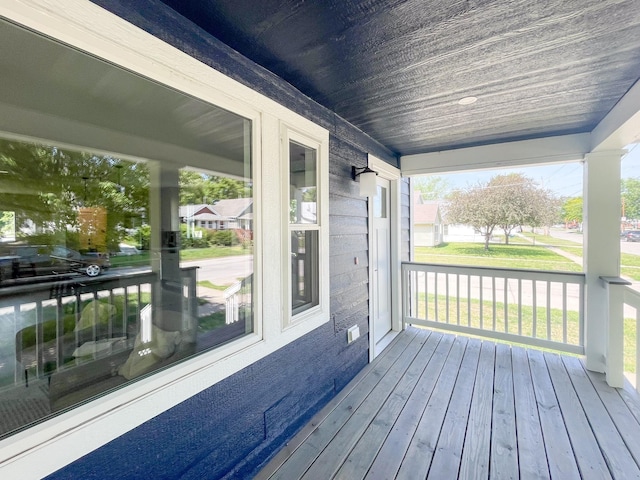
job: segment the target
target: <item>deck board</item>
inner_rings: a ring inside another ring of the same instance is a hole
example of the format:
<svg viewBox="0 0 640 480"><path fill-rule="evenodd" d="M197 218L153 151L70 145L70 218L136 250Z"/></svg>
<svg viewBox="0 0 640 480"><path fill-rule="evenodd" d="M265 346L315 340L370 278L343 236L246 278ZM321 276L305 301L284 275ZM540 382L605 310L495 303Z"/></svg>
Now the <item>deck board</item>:
<svg viewBox="0 0 640 480"><path fill-rule="evenodd" d="M369 469L365 477L368 480L381 480L395 477L415 432L427 401L429 400L453 344L454 337L449 334L440 339L438 346L427 367L423 376L411 395L379 452Z"/></svg>
<svg viewBox="0 0 640 480"><path fill-rule="evenodd" d="M436 450L429 471L427 479L457 478L459 470L466 429L458 427L468 424L471 403L481 347L481 341L472 338L468 343L463 360L449 404L439 438L436 446Z"/></svg>
<svg viewBox="0 0 640 480"><path fill-rule="evenodd" d="M576 461L582 477L587 478L610 479L611 475L596 439L591 429L587 418L583 410L575 407L580 406L580 401L572 385L561 359L558 355L545 353L544 357L546 362L560 408L571 442Z"/></svg>
<svg viewBox="0 0 640 480"><path fill-rule="evenodd" d="M511 348L512 356L512 363L514 382L515 409L519 467L522 478L529 478L546 479L550 478L539 415L526 350L519 347Z"/></svg>
<svg viewBox="0 0 640 480"><path fill-rule="evenodd" d="M459 478L488 478L489 472L491 430L492 403L494 383L495 359L495 345L489 342L483 342L480 354L466 432L459 474Z"/></svg>
<svg viewBox="0 0 640 480"><path fill-rule="evenodd" d="M348 460L343 463L335 476L336 479L343 479L347 480L364 477L399 415L424 372L436 348L441 335L434 333L427 339L418 355L394 390L386 399L384 403L363 434L358 440L355 446L348 456Z"/></svg>
<svg viewBox="0 0 640 480"><path fill-rule="evenodd" d="M564 357L563 361L568 372L572 383L580 399L581 404L590 424L613 477L623 479L640 478L640 472L637 465L632 457L589 378L578 359L569 357Z"/></svg>
<svg viewBox="0 0 640 480"><path fill-rule="evenodd" d="M420 351L425 341L425 336L421 331L407 347L404 353L394 364L382 379L355 411L353 415L349 418L313 462L302 476L303 479L316 479L334 476L368 426L373 420L385 402L396 388L398 384L403 382L417 355Z"/></svg>
<svg viewBox="0 0 640 480"><path fill-rule="evenodd" d="M573 479L580 480L580 475L566 427L542 352L535 350L528 350L528 355L531 374L537 403L540 422L544 438L545 450L547 455L549 470L552 478Z"/></svg>
<svg viewBox="0 0 640 480"><path fill-rule="evenodd" d="M516 480L520 478L518 465L514 389L511 354L509 346L502 344L497 344L495 348L496 353L495 366L491 431L492 440L490 451L490 468L489 477L493 480Z"/></svg>
<svg viewBox="0 0 640 480"><path fill-rule="evenodd" d="M446 413L466 347L467 339L458 336L455 341L446 362L441 375L438 379L433 393L425 407L423 413L396 477L400 479L415 480L415 472L428 472Z"/></svg>
<svg viewBox="0 0 640 480"><path fill-rule="evenodd" d="M385 351L367 367L288 444L258 475L257 479L403 479L429 478L442 479L595 478L640 479L640 424L636 415L640 408L636 391L608 388L601 374L587 373L579 359L486 341L419 329L411 327L397 337Z"/></svg>

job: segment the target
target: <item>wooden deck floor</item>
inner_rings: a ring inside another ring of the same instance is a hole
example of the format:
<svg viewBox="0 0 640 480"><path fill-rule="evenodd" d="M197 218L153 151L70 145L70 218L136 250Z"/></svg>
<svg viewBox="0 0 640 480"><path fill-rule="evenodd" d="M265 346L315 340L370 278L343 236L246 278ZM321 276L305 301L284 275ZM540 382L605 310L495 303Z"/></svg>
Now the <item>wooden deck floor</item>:
<svg viewBox="0 0 640 480"><path fill-rule="evenodd" d="M640 479L640 404L634 390L614 389L607 386L602 375L586 372L579 358L564 356L414 328L410 328L398 336L382 355L369 365L260 472L258 479L422 479L512 479L552 478L557 479Z"/></svg>

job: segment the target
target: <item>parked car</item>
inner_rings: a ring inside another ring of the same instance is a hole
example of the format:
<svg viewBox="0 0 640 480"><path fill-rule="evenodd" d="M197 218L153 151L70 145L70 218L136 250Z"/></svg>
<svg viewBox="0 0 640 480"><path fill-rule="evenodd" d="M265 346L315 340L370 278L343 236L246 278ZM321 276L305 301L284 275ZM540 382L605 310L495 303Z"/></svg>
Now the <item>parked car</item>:
<svg viewBox="0 0 640 480"><path fill-rule="evenodd" d="M116 255L123 256L128 256L139 255L141 252L134 246L129 245L125 244L120 244L119 246L119 250Z"/></svg>
<svg viewBox="0 0 640 480"><path fill-rule="evenodd" d="M75 273L81 273L93 277L98 275L110 267L109 255L97 252L89 252L84 254L61 245L15 245L3 247L2 256L12 259L11 278L28 276L49 275ZM6 273L3 278L7 277Z"/></svg>
<svg viewBox="0 0 640 480"><path fill-rule="evenodd" d="M639 242L640 240L640 230L629 230L631 231L626 231L622 237L623 240L627 242Z"/></svg>

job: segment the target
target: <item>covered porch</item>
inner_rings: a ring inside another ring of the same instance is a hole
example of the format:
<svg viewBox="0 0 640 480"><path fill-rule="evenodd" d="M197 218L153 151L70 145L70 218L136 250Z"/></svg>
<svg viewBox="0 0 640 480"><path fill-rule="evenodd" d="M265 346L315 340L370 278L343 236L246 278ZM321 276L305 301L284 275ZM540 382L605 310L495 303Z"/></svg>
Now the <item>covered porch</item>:
<svg viewBox="0 0 640 480"><path fill-rule="evenodd" d="M619 389L608 386L602 374L588 371L579 358L414 327L409 327L395 338L393 343L332 400L259 474L259 479L336 478L350 479L431 478L437 479L468 478L640 478L640 403L637 393L628 387Z"/></svg>

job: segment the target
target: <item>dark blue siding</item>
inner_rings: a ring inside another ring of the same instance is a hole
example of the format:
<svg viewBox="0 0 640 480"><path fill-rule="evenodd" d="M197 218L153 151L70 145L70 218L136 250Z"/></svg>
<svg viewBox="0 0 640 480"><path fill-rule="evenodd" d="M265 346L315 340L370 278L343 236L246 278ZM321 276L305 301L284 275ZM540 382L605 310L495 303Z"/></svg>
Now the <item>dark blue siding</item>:
<svg viewBox="0 0 640 480"><path fill-rule="evenodd" d="M50 479L120 479L179 478L184 479L249 478L263 465L322 407L368 363L368 310L367 201L357 196L357 185L349 179L351 165L365 166L369 152L397 166L397 158L389 151L331 112L302 95L286 83L242 57L182 18L159 2L152 0L121 1L115 0L96 0L97 3L191 55L325 127L330 131L330 235L331 321L302 338L206 390L57 472ZM354 343L347 346L345 329L358 323L362 336Z"/></svg>

